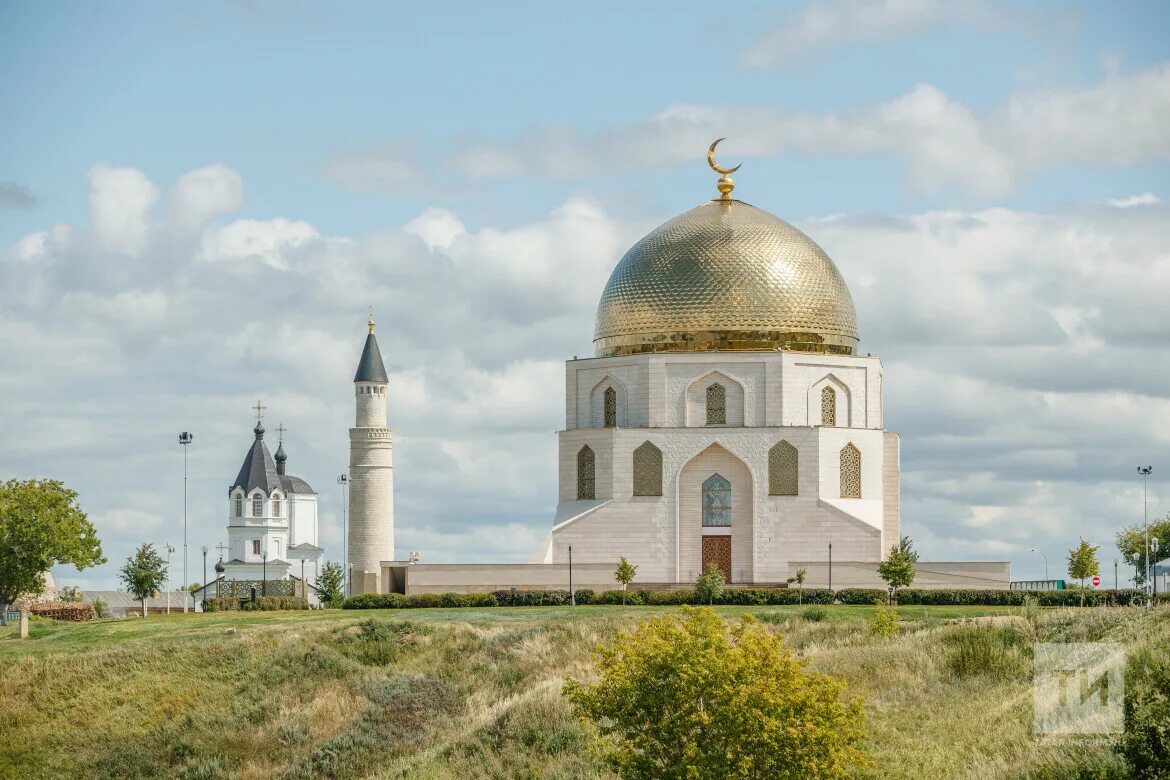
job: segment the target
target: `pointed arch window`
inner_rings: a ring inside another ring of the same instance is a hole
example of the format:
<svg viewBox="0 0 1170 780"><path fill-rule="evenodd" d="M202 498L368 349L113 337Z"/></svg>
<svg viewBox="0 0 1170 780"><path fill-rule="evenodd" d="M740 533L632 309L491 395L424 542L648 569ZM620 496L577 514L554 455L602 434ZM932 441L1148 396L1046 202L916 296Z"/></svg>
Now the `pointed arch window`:
<svg viewBox="0 0 1170 780"><path fill-rule="evenodd" d="M274 494L272 497L272 516L277 518L281 517L281 501L280 496Z"/></svg>
<svg viewBox="0 0 1170 780"><path fill-rule="evenodd" d="M263 500L261 496L257 495L252 498L252 517L263 517Z"/></svg>
<svg viewBox="0 0 1170 780"><path fill-rule="evenodd" d="M781 441L769 450L769 495L776 496L798 496L798 453L795 447L786 441Z"/></svg>
<svg viewBox="0 0 1170 780"><path fill-rule="evenodd" d="M703 527L726 527L731 525L731 483L718 474L714 474L703 483L702 488L703 512L702 521Z"/></svg>
<svg viewBox="0 0 1170 780"><path fill-rule="evenodd" d="M726 425L726 388L721 384L716 382L706 387L706 425Z"/></svg>
<svg viewBox="0 0 1170 780"><path fill-rule="evenodd" d="M244 509L244 501L242 496L237 495L234 500L234 513L235 517L243 517Z"/></svg>
<svg viewBox="0 0 1170 780"><path fill-rule="evenodd" d="M604 392L603 396L604 418L604 427L612 428L617 426L617 394L615 388L609 386Z"/></svg>
<svg viewBox="0 0 1170 780"><path fill-rule="evenodd" d="M633 452L633 496L662 496L662 472L663 460L661 450L647 440Z"/></svg>
<svg viewBox="0 0 1170 780"><path fill-rule="evenodd" d="M594 500L596 495L595 488L595 456L592 449L587 445L581 448L577 455L577 500Z"/></svg>
<svg viewBox="0 0 1170 780"><path fill-rule="evenodd" d="M832 386L827 386L822 389L821 398L821 422L822 426L836 426L836 391Z"/></svg>
<svg viewBox="0 0 1170 780"><path fill-rule="evenodd" d="M840 452L840 490L841 498L861 498L861 454L858 448L852 443L848 443Z"/></svg>

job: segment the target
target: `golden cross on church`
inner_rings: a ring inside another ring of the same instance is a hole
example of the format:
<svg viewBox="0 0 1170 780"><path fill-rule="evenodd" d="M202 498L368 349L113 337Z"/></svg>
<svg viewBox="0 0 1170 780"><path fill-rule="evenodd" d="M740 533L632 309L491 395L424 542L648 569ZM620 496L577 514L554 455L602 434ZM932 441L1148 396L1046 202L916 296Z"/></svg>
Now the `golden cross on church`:
<svg viewBox="0 0 1170 780"><path fill-rule="evenodd" d="M262 419L263 415L263 411L268 407L263 406L258 399L256 406L252 407L255 410L258 422Z"/></svg>

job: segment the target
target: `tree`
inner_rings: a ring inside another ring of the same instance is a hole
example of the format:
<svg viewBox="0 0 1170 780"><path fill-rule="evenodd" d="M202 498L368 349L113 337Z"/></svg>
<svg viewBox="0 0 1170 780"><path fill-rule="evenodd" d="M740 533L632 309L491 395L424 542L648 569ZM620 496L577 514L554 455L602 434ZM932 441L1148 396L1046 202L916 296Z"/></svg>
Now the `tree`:
<svg viewBox="0 0 1170 780"><path fill-rule="evenodd" d="M189 585L187 589L189 592L194 593L198 591L203 585L197 581Z"/></svg>
<svg viewBox="0 0 1170 780"><path fill-rule="evenodd" d="M802 604L802 597L803 585L807 577L807 570L803 568L796 570L793 577L789 578L787 582L790 584L795 582L798 586L798 604Z"/></svg>
<svg viewBox="0 0 1170 780"><path fill-rule="evenodd" d="M329 606L338 606L343 600L344 571L340 563L329 561L323 566L314 583L323 603Z"/></svg>
<svg viewBox="0 0 1170 780"><path fill-rule="evenodd" d="M638 567L629 563L625 556L621 556L619 563L615 571L615 580L622 584L622 604L625 605L626 601L625 593L628 586L634 579Z"/></svg>
<svg viewBox="0 0 1170 780"><path fill-rule="evenodd" d="M1081 606L1084 607L1084 580L1089 577L1099 575L1099 564L1096 557L1096 553L1099 547L1091 545L1081 537L1078 547L1069 550L1068 569L1070 577L1080 580L1081 594Z"/></svg>
<svg viewBox="0 0 1170 780"><path fill-rule="evenodd" d="M77 503L77 493L55 480L10 480L0 485L0 602L13 604L21 595L40 594L45 588L44 574L57 564L71 564L80 570L106 562L94 527Z"/></svg>
<svg viewBox="0 0 1170 780"><path fill-rule="evenodd" d="M167 575L167 563L154 548L153 544L143 544L128 558L120 571L119 576L129 592L142 602L144 618L148 616L146 599L156 594L164 583Z"/></svg>
<svg viewBox="0 0 1170 780"><path fill-rule="evenodd" d="M591 685L570 678L563 690L577 714L584 719L604 760L625 779L741 778L848 778L869 764L860 750L864 734L862 700L845 696L844 682L808 668L806 661L794 657L781 638L748 616L734 626L724 622L708 607L683 607L682 616L664 615L642 622L634 632L623 632L594 651L599 680Z"/></svg>
<svg viewBox="0 0 1170 780"><path fill-rule="evenodd" d="M1136 524L1121 529L1116 536L1116 545L1124 561L1135 569L1134 582L1138 585L1146 585L1148 568L1146 556L1146 525ZM1170 513L1166 516L1149 524L1149 540L1157 539L1159 550L1170 554Z"/></svg>
<svg viewBox="0 0 1170 780"><path fill-rule="evenodd" d="M914 550L912 540L907 536L902 536L898 543L891 547L887 560L880 563L877 570L879 575L893 590L895 602L898 588L910 586L915 578L914 564L918 561L920 555Z"/></svg>
<svg viewBox="0 0 1170 780"><path fill-rule="evenodd" d="M700 603L705 599L710 607L713 601L721 595L725 587L725 580L722 572L715 563L709 563L704 572L697 577L695 589L696 597Z"/></svg>

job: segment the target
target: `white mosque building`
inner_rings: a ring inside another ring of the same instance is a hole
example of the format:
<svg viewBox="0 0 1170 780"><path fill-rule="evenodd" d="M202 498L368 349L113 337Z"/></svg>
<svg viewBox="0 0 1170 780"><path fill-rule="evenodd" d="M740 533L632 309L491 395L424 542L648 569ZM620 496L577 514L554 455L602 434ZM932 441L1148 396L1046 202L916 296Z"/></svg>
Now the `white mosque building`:
<svg viewBox="0 0 1170 780"><path fill-rule="evenodd" d="M529 564L408 564L393 560L392 542L380 563L381 577L365 587L408 592L482 591L513 587L568 587L614 588L613 569L621 555L637 566L637 583L686 586L713 563L733 585L784 584L802 568L810 585L881 587L876 567L900 536L900 443L898 434L884 429L882 361L860 351L860 333L850 292L836 265L818 244L791 224L732 196L731 171L715 165L713 143L707 160L719 174L719 196L668 221L637 242L618 262L600 298L593 337L596 356L566 362L565 421L558 445L559 497L552 529ZM919 562L917 587L1006 588L1011 574L1006 562ZM384 430L385 369L365 376L359 367L357 387L372 386L377 413L363 410L359 388L358 428L351 430L351 444L385 439L385 469L389 469L389 432ZM377 484L390 501L388 472Z"/></svg>

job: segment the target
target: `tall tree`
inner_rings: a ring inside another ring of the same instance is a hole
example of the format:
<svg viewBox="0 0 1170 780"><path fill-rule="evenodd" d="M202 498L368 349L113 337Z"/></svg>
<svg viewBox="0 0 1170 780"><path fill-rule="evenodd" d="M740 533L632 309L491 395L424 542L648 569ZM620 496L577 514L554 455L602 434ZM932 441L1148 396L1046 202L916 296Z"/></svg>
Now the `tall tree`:
<svg viewBox="0 0 1170 780"><path fill-rule="evenodd" d="M1081 537L1078 546L1069 550L1068 567L1069 574L1072 578L1080 580L1081 590L1081 607L1084 607L1084 580L1089 577L1099 575L1099 564L1096 554L1099 547L1091 545Z"/></svg>
<svg viewBox="0 0 1170 780"><path fill-rule="evenodd" d="M625 605L626 601L626 591L629 585L634 579L638 567L629 563L625 556L621 556L619 563L615 571L615 580L622 584L622 604Z"/></svg>
<svg viewBox="0 0 1170 780"><path fill-rule="evenodd" d="M40 594L45 588L44 574L54 565L65 563L83 569L106 562L94 527L77 503L77 493L67 488L58 480L10 480L0 485L0 602L15 603L20 596Z"/></svg>
<svg viewBox="0 0 1170 780"><path fill-rule="evenodd" d="M1122 528L1116 535L1116 546L1127 564L1134 567L1135 572L1134 579L1136 584L1141 585L1146 584L1148 567L1146 553L1146 526L1140 523ZM1170 555L1170 513L1166 516L1149 524L1149 540L1158 539L1159 555Z"/></svg>
<svg viewBox="0 0 1170 780"><path fill-rule="evenodd" d="M330 561L323 566L314 583L323 603L329 606L338 606L343 599L344 570L339 562Z"/></svg>
<svg viewBox="0 0 1170 780"><path fill-rule="evenodd" d="M907 587L913 582L915 575L914 565L919 559L918 553L914 550L912 540L907 536L902 536L898 543L892 546L886 561L881 562L878 567L879 576L893 589L895 602L898 589L902 587Z"/></svg>
<svg viewBox="0 0 1170 780"><path fill-rule="evenodd" d="M128 591L142 602L144 618L148 616L146 599L156 594L164 583L167 573L167 563L151 544L143 544L129 557L119 573L120 580L126 585Z"/></svg>

